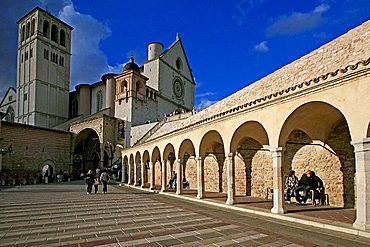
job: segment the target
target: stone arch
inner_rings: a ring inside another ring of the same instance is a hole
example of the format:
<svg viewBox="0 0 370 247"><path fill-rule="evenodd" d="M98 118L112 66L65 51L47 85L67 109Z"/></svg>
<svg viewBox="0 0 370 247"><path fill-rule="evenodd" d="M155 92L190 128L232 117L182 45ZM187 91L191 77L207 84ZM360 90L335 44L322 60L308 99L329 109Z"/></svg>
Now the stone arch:
<svg viewBox="0 0 370 247"><path fill-rule="evenodd" d="M129 184L133 184L134 180L133 182L134 171L133 173L134 169L134 156L131 152L129 160L128 179L129 178L128 182Z"/></svg>
<svg viewBox="0 0 370 247"><path fill-rule="evenodd" d="M135 180L134 182L137 183L140 177L141 171L142 159L141 155L139 151L137 151L135 155L135 162L133 170L134 170L134 174L135 174L136 171L136 179L135 177L134 175L134 181Z"/></svg>
<svg viewBox="0 0 370 247"><path fill-rule="evenodd" d="M51 40L57 43L58 41L58 27L54 24L53 23L51 30Z"/></svg>
<svg viewBox="0 0 370 247"><path fill-rule="evenodd" d="M285 121L281 130L279 137L279 146L285 147L283 169L284 174L286 177L291 169L296 171L298 177L307 170L313 170L318 176L322 178L325 185L326 191L329 195L331 205L350 207L354 207L355 194L354 187L354 180L355 168L353 148L350 143L351 137L347 121L342 113L335 107L327 103L316 101L303 104L294 110Z"/></svg>
<svg viewBox="0 0 370 247"><path fill-rule="evenodd" d="M100 161L102 157L100 157L101 152L100 141L98 133L94 129L86 128L79 131L75 139L74 152L74 156L78 155L80 158L78 162L74 162L72 168L72 173L77 175L83 172L85 175L89 169L95 171L100 162L96 163L96 153L98 156Z"/></svg>
<svg viewBox="0 0 370 247"><path fill-rule="evenodd" d="M153 150L151 157L151 161L153 162L154 172L154 186L156 185L160 185L162 180L162 175L161 156L159 148L156 146Z"/></svg>
<svg viewBox="0 0 370 247"><path fill-rule="evenodd" d="M49 27L50 25L48 21L46 20L44 20L43 23L43 36L47 38L49 37Z"/></svg>
<svg viewBox="0 0 370 247"><path fill-rule="evenodd" d="M174 146L170 143L168 143L165 148L163 152L163 161L165 162L166 166L166 181L170 181L169 180L171 177L172 172L175 171L175 173L177 169L175 165L176 155Z"/></svg>
<svg viewBox="0 0 370 247"><path fill-rule="evenodd" d="M369 121L367 132L366 137L370 137L370 123Z"/></svg>
<svg viewBox="0 0 370 247"><path fill-rule="evenodd" d="M204 165L204 172L205 190L215 192L221 192L226 191L227 187L227 181L225 159L225 155L224 142L219 132L215 130L209 130L202 138L200 144L199 151L200 155L203 159Z"/></svg>
<svg viewBox="0 0 370 247"><path fill-rule="evenodd" d="M55 164L52 160L48 159L42 163L40 168L43 179L45 183L52 182L54 182L51 180L56 170Z"/></svg>
<svg viewBox="0 0 370 247"><path fill-rule="evenodd" d="M232 137L230 145L230 151L235 154L235 189L236 195L242 195L260 197L265 196L265 189L272 186L272 158L269 149L263 147L269 145L269 139L266 131L260 122L253 121L249 121L240 125L235 131Z"/></svg>
<svg viewBox="0 0 370 247"><path fill-rule="evenodd" d="M149 164L150 160L150 155L148 150L145 150L143 154L142 163L143 166L144 164L144 178L143 182L145 186L148 182L149 184L149 176L148 176L150 172L150 168Z"/></svg>
<svg viewBox="0 0 370 247"><path fill-rule="evenodd" d="M197 188L197 166L195 158L196 156L195 148L193 142L189 139L185 139L180 145L178 157L181 159L183 166L183 179L187 181L189 183L189 187L192 188Z"/></svg>
<svg viewBox="0 0 370 247"><path fill-rule="evenodd" d="M122 160L122 171L124 171L124 173L122 175L124 179L122 180L124 181L128 181L128 171L129 171L128 167L129 163L128 163L129 161L127 155L124 155L123 159Z"/></svg>
<svg viewBox="0 0 370 247"><path fill-rule="evenodd" d="M65 46L66 42L65 43L66 37L64 29L61 29L60 32L60 45Z"/></svg>
<svg viewBox="0 0 370 247"><path fill-rule="evenodd" d="M15 118L15 112L12 106L9 106L7 109L6 114L5 121L10 122L14 122Z"/></svg>

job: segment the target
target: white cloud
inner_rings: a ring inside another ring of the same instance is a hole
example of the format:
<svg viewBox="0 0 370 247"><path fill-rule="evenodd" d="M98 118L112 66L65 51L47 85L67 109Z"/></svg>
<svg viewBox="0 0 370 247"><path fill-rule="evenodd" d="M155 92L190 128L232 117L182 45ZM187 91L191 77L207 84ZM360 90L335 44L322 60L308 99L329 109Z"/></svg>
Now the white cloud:
<svg viewBox="0 0 370 247"><path fill-rule="evenodd" d="M267 28L267 35L288 34L293 34L303 32L314 28L322 23L324 23L326 19L321 15L329 10L330 6L326 4L321 4L314 9L310 12L304 13L298 12L294 12L288 16L281 16L273 23Z"/></svg>
<svg viewBox="0 0 370 247"><path fill-rule="evenodd" d="M198 111L200 111L204 109L217 102L217 100L215 101L210 100L205 98L201 98L199 103L195 105L195 109Z"/></svg>
<svg viewBox="0 0 370 247"><path fill-rule="evenodd" d="M196 98L200 98L210 96L216 95L216 93L212 92L206 92L204 93L196 94L195 96Z"/></svg>
<svg viewBox="0 0 370 247"><path fill-rule="evenodd" d="M237 13L236 14L232 16L232 18L236 23L238 25L242 25L246 21L247 17L248 14L252 11L255 6L260 4L266 0L242 0L235 4L235 7L237 11Z"/></svg>
<svg viewBox="0 0 370 247"><path fill-rule="evenodd" d="M106 56L99 46L100 42L109 36L111 32L110 27L106 24L99 21L89 15L82 14L76 11L72 2L66 6L59 12L59 18L73 27L72 36L72 46L71 69L71 85L72 87L80 83L92 83L100 80L101 76L106 73L111 72L112 68L115 68L108 65Z"/></svg>
<svg viewBox="0 0 370 247"><path fill-rule="evenodd" d="M255 45L254 48L255 51L260 52L264 52L262 53L268 52L269 48L267 45L267 41L264 41L260 42L261 43Z"/></svg>
<svg viewBox="0 0 370 247"><path fill-rule="evenodd" d="M330 8L331 7L327 4L322 4L318 6L312 11L315 13L323 13L329 10Z"/></svg>

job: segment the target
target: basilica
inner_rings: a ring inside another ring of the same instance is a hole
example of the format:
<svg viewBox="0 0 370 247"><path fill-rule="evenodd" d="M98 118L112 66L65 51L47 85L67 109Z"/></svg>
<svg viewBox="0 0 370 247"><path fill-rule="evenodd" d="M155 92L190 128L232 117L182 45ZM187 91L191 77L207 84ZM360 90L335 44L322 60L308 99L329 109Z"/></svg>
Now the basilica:
<svg viewBox="0 0 370 247"><path fill-rule="evenodd" d="M26 171L31 174L62 169L72 172L121 164L121 184L168 193L168 182L175 171L178 180L187 186L177 186L175 193L180 196L185 193L196 200L203 200L213 193L217 193L226 205L235 205L244 197L262 199L271 202L269 210L273 216L287 213L284 181L293 169L299 177L309 171L322 179L325 201L329 207L353 209L356 215L353 224L354 230L370 230L370 21L365 22L339 37L207 108L197 113L193 109L194 101L194 79L179 35L166 50L161 43L155 42L148 44L148 60L140 67L131 59L120 74L104 74L99 82L78 85L75 91L69 93L70 47L72 28L38 7L19 20L18 65L17 87L9 89L1 105L4 117L0 127L2 154L2 169L8 171L7 179ZM315 198L311 198L311 203L315 206Z"/></svg>

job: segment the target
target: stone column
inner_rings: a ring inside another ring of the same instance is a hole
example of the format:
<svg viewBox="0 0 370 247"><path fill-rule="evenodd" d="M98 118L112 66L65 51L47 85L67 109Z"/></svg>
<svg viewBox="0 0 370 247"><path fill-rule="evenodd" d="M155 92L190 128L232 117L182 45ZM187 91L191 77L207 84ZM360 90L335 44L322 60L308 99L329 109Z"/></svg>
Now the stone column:
<svg viewBox="0 0 370 247"><path fill-rule="evenodd" d="M138 186L138 178L139 180L138 168L140 161L138 163L134 163L134 184L132 185L137 186Z"/></svg>
<svg viewBox="0 0 370 247"><path fill-rule="evenodd" d="M180 195L182 193L183 185L183 181L182 166L181 159L179 159L175 162L177 162L177 182L176 180L177 185L176 190L176 194Z"/></svg>
<svg viewBox="0 0 370 247"><path fill-rule="evenodd" d="M197 185L198 191L197 198L200 199L204 198L205 196L205 192L204 175L204 170L202 157L198 157L197 160Z"/></svg>
<svg viewBox="0 0 370 247"><path fill-rule="evenodd" d="M133 184L133 164L128 164L128 184L131 185Z"/></svg>
<svg viewBox="0 0 370 247"><path fill-rule="evenodd" d="M162 166L162 181L161 190L163 193L166 189L167 182L166 171L166 162L164 159L161 164Z"/></svg>
<svg viewBox="0 0 370 247"><path fill-rule="evenodd" d="M352 227L363 230L370 230L370 138L365 138L357 141L352 141L351 143L354 147L355 158L356 176L356 199L357 197L356 206L356 219Z"/></svg>
<svg viewBox="0 0 370 247"><path fill-rule="evenodd" d="M141 187L144 188L145 186L145 175L146 163L142 163L141 166Z"/></svg>
<svg viewBox="0 0 370 247"><path fill-rule="evenodd" d="M284 194L283 177L283 149L282 147L278 147L278 148L270 150L271 154L272 154L273 172L273 207L270 212L277 214L281 214L285 213L284 197L283 192Z"/></svg>
<svg viewBox="0 0 370 247"><path fill-rule="evenodd" d="M127 168L127 164L124 164L123 162L123 158L122 161L122 177L121 182L123 183L127 183L126 178Z"/></svg>
<svg viewBox="0 0 370 247"><path fill-rule="evenodd" d="M234 155L233 153L229 153L228 157L227 168L227 181L228 185L227 190L227 199L226 204L231 205L233 205L235 201L235 170Z"/></svg>
<svg viewBox="0 0 370 247"><path fill-rule="evenodd" d="M155 188L155 175L154 164L153 162L149 162L149 165L151 174L150 189L150 190L154 190Z"/></svg>

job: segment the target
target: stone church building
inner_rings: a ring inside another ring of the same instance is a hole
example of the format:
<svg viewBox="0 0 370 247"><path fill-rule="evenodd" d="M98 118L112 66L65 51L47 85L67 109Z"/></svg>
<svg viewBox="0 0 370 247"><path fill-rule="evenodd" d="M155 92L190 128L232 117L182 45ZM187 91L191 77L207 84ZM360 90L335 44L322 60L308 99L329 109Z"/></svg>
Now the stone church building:
<svg viewBox="0 0 370 247"><path fill-rule="evenodd" d="M295 170L298 176L311 169L323 180L330 205L342 208L355 208L357 218L353 224L355 229L370 230L370 20L330 42L196 114L192 111L194 103L194 79L179 35L165 51L162 44L155 42L148 45L148 59L141 68L131 59L120 74L106 74L96 83L78 85L75 91L69 93L70 39L72 28L38 7L19 20L18 71L15 103L9 98L15 90L9 90L3 101L7 105L15 105L13 118L8 114L6 119L15 119L16 124L3 120L0 125L1 147L12 147L12 152L2 151L3 167L14 172L35 168L42 170L44 166L55 169L83 170L112 165L119 161L122 166L122 183L165 192L171 173L175 170L179 181L186 181L198 200L206 198L206 192L225 193L225 203L231 205L237 203L240 197L270 198L272 193L272 214L282 214L286 212L284 197L284 181L290 170ZM184 194L184 188L178 185L176 194Z"/></svg>
<svg viewBox="0 0 370 247"><path fill-rule="evenodd" d="M47 131L59 133L64 132L66 140L71 138L70 144L64 147L68 155L62 158L62 162L51 158L44 160L35 159L35 163L27 161L31 157L17 157L23 142L13 145L13 155L4 156L3 166L29 167L36 167L40 170L47 164L53 172L66 169L72 172L94 170L98 167L111 165L118 161L117 152L117 147L124 148L130 146L156 125L166 116L176 113L180 115L192 111L194 106L194 90L195 84L182 42L178 34L175 40L166 50L160 42L153 42L148 45L148 56L142 67L138 66L131 57L130 62L126 64L120 74L104 74L99 82L77 85L74 91L70 92L70 76L71 38L73 28L40 8L36 7L17 22L19 26L17 62L17 78L16 89L10 88L1 103L0 110L6 114L4 118L3 129L26 129L34 133L38 128L40 133ZM4 135L12 133L13 138L16 134L11 131L4 131ZM8 139L4 137L4 146ZM21 148L30 149L27 145Z"/></svg>

